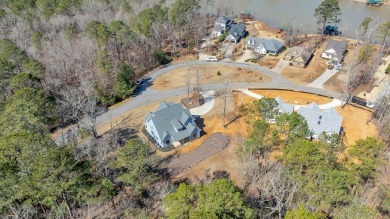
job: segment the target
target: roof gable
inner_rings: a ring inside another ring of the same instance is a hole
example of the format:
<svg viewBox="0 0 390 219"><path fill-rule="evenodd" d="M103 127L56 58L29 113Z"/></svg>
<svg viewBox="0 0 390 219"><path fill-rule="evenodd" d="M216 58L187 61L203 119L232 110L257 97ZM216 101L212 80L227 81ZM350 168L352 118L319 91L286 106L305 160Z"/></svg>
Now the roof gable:
<svg viewBox="0 0 390 219"><path fill-rule="evenodd" d="M242 36L246 30L246 27L242 24L232 24L230 28L230 35L237 36Z"/></svg>
<svg viewBox="0 0 390 219"><path fill-rule="evenodd" d="M325 53L331 53L344 54L347 48L347 43L342 41L338 41L330 39L326 45L326 46L324 50Z"/></svg>
<svg viewBox="0 0 390 219"><path fill-rule="evenodd" d="M313 103L308 106L299 108L298 113L299 114L303 116L306 120L310 130L312 130L314 133L319 135L323 132L329 133L328 132L339 134L341 127L343 117L338 114L334 109L328 109L323 111L319 108L317 104Z"/></svg>
<svg viewBox="0 0 390 219"><path fill-rule="evenodd" d="M176 104L168 102L162 102L155 112L149 112L145 118L145 122L151 120L155 128L160 139L164 139L170 136L176 141L179 141L190 136L195 130L200 130L200 128L196 126L195 121L188 109L184 109L180 103Z"/></svg>
<svg viewBox="0 0 390 219"><path fill-rule="evenodd" d="M262 47L269 51L278 51L284 47L284 43L280 41L272 39L264 38L262 38L250 37L247 42L247 46L248 45L255 47Z"/></svg>
<svg viewBox="0 0 390 219"><path fill-rule="evenodd" d="M278 96L278 97L275 98L275 99L278 104L279 110L283 111L281 112L283 113L287 113L289 114L293 112L294 110L294 106L292 104L288 104L284 102L282 98Z"/></svg>
<svg viewBox="0 0 390 219"><path fill-rule="evenodd" d="M231 20L231 19L225 16L221 16L217 18L216 21L216 22L221 23L226 23Z"/></svg>
<svg viewBox="0 0 390 219"><path fill-rule="evenodd" d="M313 54L310 48L298 46L293 46L286 55L294 56L294 60L299 61L301 61L307 63L309 61Z"/></svg>

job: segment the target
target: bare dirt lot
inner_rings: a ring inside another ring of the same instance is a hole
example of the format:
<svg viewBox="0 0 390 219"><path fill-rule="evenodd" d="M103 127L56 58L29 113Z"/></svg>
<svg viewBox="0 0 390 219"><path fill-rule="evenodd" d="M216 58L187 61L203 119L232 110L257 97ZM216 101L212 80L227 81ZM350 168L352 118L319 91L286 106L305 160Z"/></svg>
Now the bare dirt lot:
<svg viewBox="0 0 390 219"><path fill-rule="evenodd" d="M284 33L278 32L278 29L274 28L276 29L269 28L269 27L265 22L256 20L252 20L254 21L249 21L245 22L245 23L247 30L251 36L262 38L269 38L276 39L280 40L283 34Z"/></svg>
<svg viewBox="0 0 390 219"><path fill-rule="evenodd" d="M261 58L258 62L258 64L261 66L269 67L271 69L275 68L276 64L278 63L280 59L276 57L271 56L267 56L263 58Z"/></svg>
<svg viewBox="0 0 390 219"><path fill-rule="evenodd" d="M375 137L377 134L377 128L373 122L366 123L371 117L371 112L347 104L344 108L338 107L335 108L337 111L343 118L342 126L345 131L346 135L346 142L347 146L354 144L356 140L365 138L371 136Z"/></svg>
<svg viewBox="0 0 390 219"><path fill-rule="evenodd" d="M164 90L187 86L186 85L188 76L189 77L192 85L195 84L197 68L199 68L200 82L201 84L222 82L223 81L246 82L254 82L258 83L265 82L270 82L272 79L266 75L252 70L243 68L240 71L238 68L220 65L196 66L185 67L178 69L172 71L159 77L154 80L152 88L159 90ZM220 72L220 75L217 73Z"/></svg>

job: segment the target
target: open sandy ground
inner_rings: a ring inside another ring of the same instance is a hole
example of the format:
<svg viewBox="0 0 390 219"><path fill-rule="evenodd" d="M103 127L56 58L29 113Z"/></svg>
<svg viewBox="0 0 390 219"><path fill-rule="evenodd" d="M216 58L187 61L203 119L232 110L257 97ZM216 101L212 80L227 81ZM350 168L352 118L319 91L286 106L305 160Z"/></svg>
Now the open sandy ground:
<svg viewBox="0 0 390 219"><path fill-rule="evenodd" d="M186 86L188 78L190 78L192 87L196 82L196 72L199 71L200 79L200 84L213 83L217 83L225 81L244 82L254 82L258 83L265 82L269 82L273 80L270 77L266 75L256 71L243 68L238 69L234 67L219 65L205 65L203 66L193 66L176 69L155 79L153 83L152 88L159 90L166 90ZM218 76L218 70L221 73Z"/></svg>

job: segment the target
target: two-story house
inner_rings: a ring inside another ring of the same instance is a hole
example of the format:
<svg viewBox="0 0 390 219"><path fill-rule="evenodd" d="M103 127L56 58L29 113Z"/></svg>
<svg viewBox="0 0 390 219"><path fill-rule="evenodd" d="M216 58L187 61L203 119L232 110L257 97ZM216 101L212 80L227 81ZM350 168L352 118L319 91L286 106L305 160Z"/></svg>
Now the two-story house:
<svg viewBox="0 0 390 219"><path fill-rule="evenodd" d="M162 102L155 112L148 112L145 118L144 122L146 130L150 135L156 141L160 147L167 147L171 145L178 146L186 143L200 137L201 129L195 124L195 119L192 115L188 109L184 109L180 103L177 104L168 102Z"/></svg>
<svg viewBox="0 0 390 219"><path fill-rule="evenodd" d="M311 48L307 47L298 46L294 46L287 52L284 58L285 60L290 61L290 62L293 66L306 67L312 58L313 57L313 53Z"/></svg>
<svg viewBox="0 0 390 219"><path fill-rule="evenodd" d="M231 26L229 32L229 33L225 39L231 42L236 43L240 42L241 39L246 36L247 33L245 25L241 24L231 24Z"/></svg>
<svg viewBox="0 0 390 219"><path fill-rule="evenodd" d="M342 41L338 41L330 39L327 44L325 48L322 53L321 57L330 60L332 64L337 65L341 64L343 62L344 56L347 50L347 43Z"/></svg>
<svg viewBox="0 0 390 219"><path fill-rule="evenodd" d="M232 23L232 19L229 18L225 16L220 16L220 17L216 19L214 27L213 26L211 36L214 38L218 37L223 34L228 30L230 29Z"/></svg>

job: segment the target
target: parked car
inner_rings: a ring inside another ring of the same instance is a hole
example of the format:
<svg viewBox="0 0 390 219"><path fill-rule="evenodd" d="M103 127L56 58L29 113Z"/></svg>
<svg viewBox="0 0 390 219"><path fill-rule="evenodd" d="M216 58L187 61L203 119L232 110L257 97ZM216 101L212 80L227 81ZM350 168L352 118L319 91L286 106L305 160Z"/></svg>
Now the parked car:
<svg viewBox="0 0 390 219"><path fill-rule="evenodd" d="M208 57L207 59L206 57L206 61L217 62L218 60L218 58L216 57Z"/></svg>
<svg viewBox="0 0 390 219"><path fill-rule="evenodd" d="M132 96L134 97L138 95L140 93L141 89L138 85L133 91Z"/></svg>
<svg viewBox="0 0 390 219"><path fill-rule="evenodd" d="M374 108L374 104L367 100L366 99L355 96L353 96L351 101L354 103L356 103L360 105L365 106L370 108Z"/></svg>
<svg viewBox="0 0 390 219"><path fill-rule="evenodd" d="M136 85L141 85L143 83L143 79L139 79L136 81Z"/></svg>
<svg viewBox="0 0 390 219"><path fill-rule="evenodd" d="M324 29L323 34L328 35L332 35L333 37L333 35L337 36L341 34L341 33L338 29L338 27L329 25L327 25Z"/></svg>

